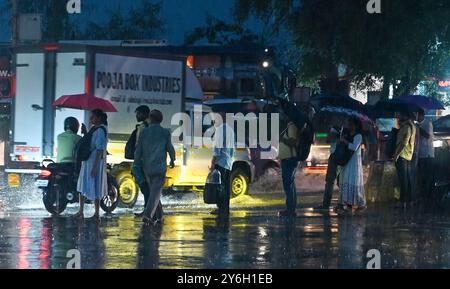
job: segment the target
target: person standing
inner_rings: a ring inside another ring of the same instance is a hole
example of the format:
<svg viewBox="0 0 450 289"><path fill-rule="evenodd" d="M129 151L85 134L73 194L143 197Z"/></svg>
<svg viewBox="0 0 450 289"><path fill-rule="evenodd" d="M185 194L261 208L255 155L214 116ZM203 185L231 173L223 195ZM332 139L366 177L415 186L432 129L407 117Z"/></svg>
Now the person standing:
<svg viewBox="0 0 450 289"><path fill-rule="evenodd" d="M397 134L396 144L396 148L393 159L395 163L400 184L400 207L405 208L411 205L412 199L412 185L411 164L413 157L416 134L416 128L410 119L408 111L401 111L397 116L400 126L400 128Z"/></svg>
<svg viewBox="0 0 450 289"><path fill-rule="evenodd" d="M135 148L136 148L140 137L143 130L149 126L149 122L150 110L147 105L143 105L138 107L135 111L136 115L136 119L138 123L136 126L136 131ZM149 187L145 178L146 177L140 178L136 175L142 175L139 173L134 172L138 169L141 173L143 171L142 167L138 167L133 163L133 173L140 190L144 197L144 208L146 208L148 202L149 194ZM139 213L135 213L135 217L143 217L144 212Z"/></svg>
<svg viewBox="0 0 450 289"><path fill-rule="evenodd" d="M295 217L296 215L297 196L295 180L296 178L296 173L298 165L298 161L296 147L299 142L299 131L295 124L291 121L288 121L286 129L282 132L279 147L279 157L281 161L282 181L284 191L286 195L286 209L279 212L278 215L281 217Z"/></svg>
<svg viewBox="0 0 450 289"><path fill-rule="evenodd" d="M334 160L333 154L334 154L339 136L339 131L334 126L330 130L327 140L330 144L330 155L328 161L327 170L325 180L326 181L325 188L322 205L314 208L315 210L319 210L328 211L331 205L332 198L334 187L338 172L338 166Z"/></svg>
<svg viewBox="0 0 450 289"><path fill-rule="evenodd" d="M419 155L419 164L418 162L419 174L418 178L419 180L419 185L420 197L425 200L430 199L431 194L432 190L434 173L433 170L433 165L435 154L433 142L434 138L433 125L431 121L425 119L425 111L421 108L418 113L418 118L420 134Z"/></svg>
<svg viewBox="0 0 450 289"><path fill-rule="evenodd" d="M103 196L107 194L107 162L106 158L107 154L107 115L101 110L97 109L90 112L90 120L92 137L90 146L91 152L88 160L82 162L76 190L80 193L79 206L80 204L79 211L75 216L80 218L84 217L84 206L86 198L87 199L95 202L95 213L93 217L97 219L100 217L99 212L100 201Z"/></svg>
<svg viewBox="0 0 450 289"><path fill-rule="evenodd" d="M217 169L221 175L222 192L218 200L217 206L218 208L212 211L211 214L223 217L228 217L230 209L230 197L231 193L230 178L235 151L235 135L233 129L226 123L226 114L222 112L216 114L214 124L215 128L215 132L213 146L213 157L211 161L210 170Z"/></svg>
<svg viewBox="0 0 450 289"><path fill-rule="evenodd" d="M365 197L363 176L362 157L362 148L363 141L361 121L357 118L350 118L348 121L348 137L342 136L340 141L348 146L348 149L352 152L352 156L346 165L342 167L339 178L339 183L340 195L339 199L340 207L343 211L352 213L353 214L358 211L366 209L366 201Z"/></svg>
<svg viewBox="0 0 450 289"><path fill-rule="evenodd" d="M74 167L75 163L76 163L74 151L76 145L82 137L78 133L80 125L77 119L73 117L69 117L64 120L64 132L57 136L57 163L67 165L67 167Z"/></svg>
<svg viewBox="0 0 450 289"><path fill-rule="evenodd" d="M171 140L171 134L169 130L162 127L163 115L159 110L154 110L150 112L150 125L142 131L138 141L135 153L135 165L143 168L143 170L149 189L149 195L148 202L144 210L143 219L144 223L151 223L155 224L162 221L163 214L160 202L163 187L165 182L167 169L167 154L169 154L170 160L170 168L175 168L175 150Z"/></svg>
<svg viewBox="0 0 450 289"><path fill-rule="evenodd" d="M418 121L417 122L418 117L416 113L411 112L410 115L410 119L413 124L414 124L416 133L415 136L414 141L414 145L413 156L410 165L411 165L410 169L411 179L412 180L411 185L411 202L414 203L416 202L418 182L418 165L419 161L420 139L420 127Z"/></svg>

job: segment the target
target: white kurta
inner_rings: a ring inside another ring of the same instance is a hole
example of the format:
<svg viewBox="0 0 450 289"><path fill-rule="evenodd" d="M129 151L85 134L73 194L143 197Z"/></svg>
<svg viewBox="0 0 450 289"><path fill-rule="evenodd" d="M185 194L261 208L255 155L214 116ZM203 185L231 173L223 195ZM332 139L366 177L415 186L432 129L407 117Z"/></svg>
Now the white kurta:
<svg viewBox="0 0 450 289"><path fill-rule="evenodd" d="M358 134L353 137L353 142L348 145L350 150L354 151L352 157L345 167L342 168L339 178L340 190L340 203L344 204L360 206L365 206L366 204L364 189L363 173L361 148L362 140L362 134Z"/></svg>
<svg viewBox="0 0 450 289"><path fill-rule="evenodd" d="M82 162L80 174L78 179L77 190L85 197L90 200L100 200L103 196L107 194L107 165L106 161L107 153L107 136L103 129L99 128L93 133L91 143L91 152L90 156L88 160ZM103 157L96 169L97 170L97 174L95 178L92 178L91 173L95 162L96 156L98 150L103 151Z"/></svg>

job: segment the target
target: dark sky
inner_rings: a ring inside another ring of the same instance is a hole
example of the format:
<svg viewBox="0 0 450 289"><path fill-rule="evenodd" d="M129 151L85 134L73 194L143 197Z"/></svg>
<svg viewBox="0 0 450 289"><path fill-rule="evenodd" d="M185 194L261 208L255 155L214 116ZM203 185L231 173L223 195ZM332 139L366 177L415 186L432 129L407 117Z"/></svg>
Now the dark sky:
<svg viewBox="0 0 450 289"><path fill-rule="evenodd" d="M232 9L234 0L164 0L161 13L162 18L165 25L165 34L160 37L168 40L172 44L179 44L183 42L185 34L194 28L205 24L206 15L210 14L218 18L231 21L232 17ZM89 0L80 0L85 4L90 6L90 11L82 11L81 16L73 16L83 21L90 20L94 17L100 21L105 20L105 15L108 5L119 5L125 10L138 1L134 0L111 0L107 1ZM0 19L1 24L0 29L0 42L4 42L9 41L10 37L9 13L3 13ZM0 7L4 7L8 0L0 0ZM257 29L256 23L249 23L250 27Z"/></svg>

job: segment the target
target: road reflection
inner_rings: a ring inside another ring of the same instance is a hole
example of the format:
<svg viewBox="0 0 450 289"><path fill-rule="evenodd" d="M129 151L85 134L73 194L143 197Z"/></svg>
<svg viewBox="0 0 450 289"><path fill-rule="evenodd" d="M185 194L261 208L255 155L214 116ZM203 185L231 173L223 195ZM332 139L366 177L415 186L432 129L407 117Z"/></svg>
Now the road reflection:
<svg viewBox="0 0 450 289"><path fill-rule="evenodd" d="M280 219L276 217L274 207L256 210L244 209L233 212L229 220L218 219L203 210L169 210L163 226L144 226L141 221L128 213L124 213L103 217L100 222L90 219L82 221L68 217L41 217L23 212L0 219L0 268L41 269L65 269L68 261L67 252L72 249L78 249L81 254L81 268L87 269L102 268L126 269L137 268L147 269L168 268L365 268L368 261L366 254L371 249L378 249L382 256L382 268L450 268L450 223L447 213L425 212L413 212L405 213L388 208L371 208L364 215L341 217L314 213L304 208L296 219Z"/></svg>

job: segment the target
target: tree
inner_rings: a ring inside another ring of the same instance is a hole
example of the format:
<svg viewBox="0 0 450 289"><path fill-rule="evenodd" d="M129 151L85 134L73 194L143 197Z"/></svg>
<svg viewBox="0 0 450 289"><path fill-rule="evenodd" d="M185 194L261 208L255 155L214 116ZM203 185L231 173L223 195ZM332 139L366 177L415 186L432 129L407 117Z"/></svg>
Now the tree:
<svg viewBox="0 0 450 289"><path fill-rule="evenodd" d="M338 68L343 63L347 68L348 82L355 82L364 87L371 88L374 79L382 79L384 85L383 94L388 95L389 86L393 84L395 96L412 92L425 77L438 76L446 73L450 47L450 26L448 22L450 15L450 1L444 0L427 1L413 0L382 1L382 14L369 14L366 10L367 1L318 0L284 1L260 0L240 0L235 3L236 14L239 19L247 19L252 16L264 17L270 9L277 11L275 15L283 15L292 34L296 45L301 52L298 64L299 73L303 79L320 79L322 88L326 90L335 91L348 89L339 85Z"/></svg>
<svg viewBox="0 0 450 289"><path fill-rule="evenodd" d="M207 15L206 20L206 25L198 27L186 35L185 40L185 45L192 45L202 41L206 41L210 44L230 45L246 43L256 43L260 41L259 36L254 34L249 30L244 28L240 25L236 23L227 23L210 15Z"/></svg>
<svg viewBox="0 0 450 289"><path fill-rule="evenodd" d="M139 4L132 7L132 8L125 10L126 14L119 3L115 8L108 11L108 19L105 24L99 24L98 22L90 21L84 32L84 39L103 40L111 40L118 39L122 40L133 39L150 39L156 37L159 33L163 32L163 23L160 16L161 6L161 2L153 3L149 0L141 0Z"/></svg>

